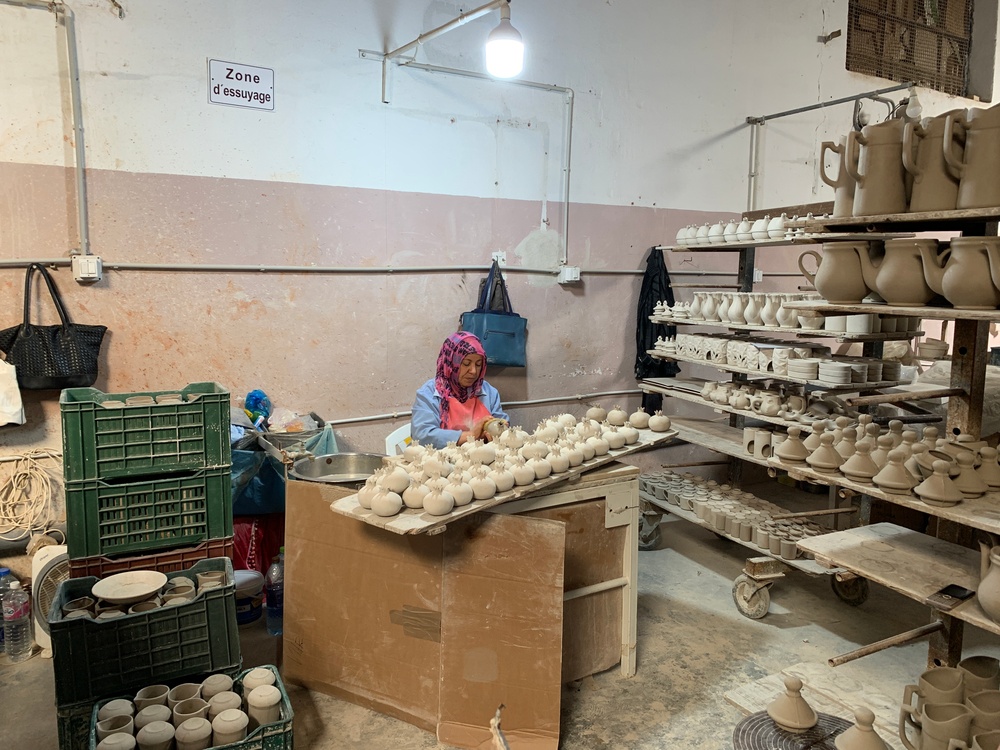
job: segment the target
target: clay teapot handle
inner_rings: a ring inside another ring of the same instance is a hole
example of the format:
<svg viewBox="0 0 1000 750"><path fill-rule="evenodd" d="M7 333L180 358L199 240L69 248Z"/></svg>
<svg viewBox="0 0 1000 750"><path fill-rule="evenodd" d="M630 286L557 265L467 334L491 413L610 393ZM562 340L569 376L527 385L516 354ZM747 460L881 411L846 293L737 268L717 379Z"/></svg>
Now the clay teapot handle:
<svg viewBox="0 0 1000 750"><path fill-rule="evenodd" d="M844 148L830 141L825 141L821 143L820 163L820 176L822 181L826 184L835 189L839 186L838 183L830 179L826 172L825 159L826 151L831 151L838 154L842 160L845 159Z"/></svg>
<svg viewBox="0 0 1000 750"><path fill-rule="evenodd" d="M821 257L815 250L808 250L800 253L798 260L798 266L801 272L814 287L815 285L815 274L818 273L819 267L822 261ZM808 272L804 267L803 262L803 258L808 255L813 256L816 260L817 268L816 272L812 273Z"/></svg>
<svg viewBox="0 0 1000 750"><path fill-rule="evenodd" d="M902 145L902 159L904 167L912 176L917 177L921 174L921 170L916 166L914 155L916 144L914 143L915 139L920 139L924 137L926 133L919 123L906 123L904 129Z"/></svg>
<svg viewBox="0 0 1000 750"><path fill-rule="evenodd" d="M861 134L856 131L848 132L844 157L845 161L844 166L847 172L856 182L860 187L864 181L864 177L859 170L859 162L860 154L859 145L867 145L867 139Z"/></svg>
<svg viewBox="0 0 1000 750"><path fill-rule="evenodd" d="M943 155L949 172L957 179L961 179L965 169L965 165L964 161L959 161L954 153L953 142L955 134L954 127L956 119L961 126L965 125L964 113L958 116L948 113L945 118L943 141Z"/></svg>
<svg viewBox="0 0 1000 750"><path fill-rule="evenodd" d="M910 741L907 735L906 730L907 723L915 725L915 716L916 711L912 706L904 704L900 709L898 729L900 738L907 750L918 750L916 746ZM909 717L909 722L906 721Z"/></svg>

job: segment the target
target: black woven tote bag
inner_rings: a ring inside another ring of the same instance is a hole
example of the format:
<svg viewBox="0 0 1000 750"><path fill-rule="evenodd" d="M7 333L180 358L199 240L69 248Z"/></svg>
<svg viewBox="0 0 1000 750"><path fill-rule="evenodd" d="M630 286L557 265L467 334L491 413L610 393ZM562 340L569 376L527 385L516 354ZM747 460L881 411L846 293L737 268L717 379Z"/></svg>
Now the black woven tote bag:
<svg viewBox="0 0 1000 750"><path fill-rule="evenodd" d="M19 388L30 390L44 390L91 386L98 376L98 359L102 342L107 328L101 325L80 325L71 323L57 288L45 268L38 264L31 264L26 271L22 325L0 330L0 350L5 353L7 362L16 367ZM60 325L45 326L31 325L29 312L32 277L37 271L44 279L61 321Z"/></svg>

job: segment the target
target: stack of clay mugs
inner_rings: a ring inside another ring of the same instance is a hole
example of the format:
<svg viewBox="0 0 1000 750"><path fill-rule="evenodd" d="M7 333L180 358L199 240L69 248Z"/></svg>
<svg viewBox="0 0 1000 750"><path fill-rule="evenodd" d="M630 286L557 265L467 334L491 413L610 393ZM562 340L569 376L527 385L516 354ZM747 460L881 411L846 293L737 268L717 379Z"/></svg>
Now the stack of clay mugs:
<svg viewBox="0 0 1000 750"><path fill-rule="evenodd" d="M165 685L150 685L139 690L132 701L121 699L108 701L99 709L96 727L97 750L205 750L241 741L257 728L280 720L281 692L275 685L276 677L271 668L259 667L246 672L242 680L243 697L233 690L233 679L223 674L213 674L200 683L184 683L171 688Z"/></svg>
<svg viewBox="0 0 1000 750"><path fill-rule="evenodd" d="M917 684L905 686L899 721L899 735L907 750L996 750L1000 747L1000 663L996 658L985 656L973 656L960 661L957 668L939 667L930 669L921 674Z"/></svg>

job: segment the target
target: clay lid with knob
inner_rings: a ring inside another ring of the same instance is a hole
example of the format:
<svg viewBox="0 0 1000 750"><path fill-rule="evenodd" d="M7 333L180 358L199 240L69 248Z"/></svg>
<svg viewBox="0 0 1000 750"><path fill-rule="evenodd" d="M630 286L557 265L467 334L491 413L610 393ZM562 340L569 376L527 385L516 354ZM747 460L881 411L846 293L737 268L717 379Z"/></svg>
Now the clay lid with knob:
<svg viewBox="0 0 1000 750"><path fill-rule="evenodd" d="M785 687L785 693L779 696L768 705L767 712L770 717L780 728L793 733L802 733L816 725L818 718L817 714L801 695L803 684L801 680L795 677L783 675L783 680Z"/></svg>
<svg viewBox="0 0 1000 750"><path fill-rule="evenodd" d="M855 725L836 737L834 745L839 750L889 750L889 747L875 731L873 727L875 716L871 710L865 707L861 707L855 710Z"/></svg>

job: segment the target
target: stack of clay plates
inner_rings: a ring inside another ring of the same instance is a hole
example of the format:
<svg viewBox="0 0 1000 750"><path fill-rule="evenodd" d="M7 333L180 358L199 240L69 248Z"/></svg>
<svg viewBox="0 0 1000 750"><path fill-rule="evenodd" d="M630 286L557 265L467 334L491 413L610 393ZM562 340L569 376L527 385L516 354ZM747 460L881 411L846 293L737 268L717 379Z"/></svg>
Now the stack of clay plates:
<svg viewBox="0 0 1000 750"><path fill-rule="evenodd" d="M818 366L818 370L819 380L825 384L835 386L849 385L852 381L852 369L851 364L829 361L821 361Z"/></svg>
<svg viewBox="0 0 1000 750"><path fill-rule="evenodd" d="M897 381L901 378L902 367L901 363L897 361L884 360L882 368L882 380L887 381Z"/></svg>
<svg viewBox="0 0 1000 750"><path fill-rule="evenodd" d="M803 380L817 380L818 370L820 360L813 358L803 358L801 359L790 359L787 366L788 376L792 378Z"/></svg>

